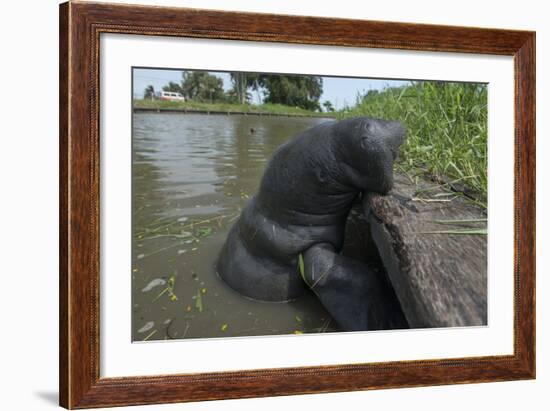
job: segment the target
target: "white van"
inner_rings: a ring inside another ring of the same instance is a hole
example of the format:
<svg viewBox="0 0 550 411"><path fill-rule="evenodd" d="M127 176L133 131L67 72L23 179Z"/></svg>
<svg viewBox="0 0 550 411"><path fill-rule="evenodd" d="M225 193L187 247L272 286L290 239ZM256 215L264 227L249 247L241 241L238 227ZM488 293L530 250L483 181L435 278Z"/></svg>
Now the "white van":
<svg viewBox="0 0 550 411"><path fill-rule="evenodd" d="M160 100L177 101L185 101L185 97L179 93L177 92L161 91L160 94Z"/></svg>

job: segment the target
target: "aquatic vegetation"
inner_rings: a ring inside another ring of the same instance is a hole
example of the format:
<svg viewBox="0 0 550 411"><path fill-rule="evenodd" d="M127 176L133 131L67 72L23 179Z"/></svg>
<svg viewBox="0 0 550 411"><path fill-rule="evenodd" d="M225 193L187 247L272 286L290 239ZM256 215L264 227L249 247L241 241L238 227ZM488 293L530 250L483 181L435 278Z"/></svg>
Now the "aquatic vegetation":
<svg viewBox="0 0 550 411"><path fill-rule="evenodd" d="M305 272L305 268L304 261L302 253L301 252L298 256L298 269L301 276L303 280L307 285L308 283L307 279L306 281Z"/></svg>
<svg viewBox="0 0 550 411"><path fill-rule="evenodd" d="M142 333L146 332L150 330L154 327L155 323L154 321L149 321L139 329L137 331L138 333Z"/></svg>
<svg viewBox="0 0 550 411"><path fill-rule="evenodd" d="M178 298L174 292L175 280L176 276L172 275L169 279L167 283L167 287L162 291L158 294L152 302L156 301L165 294L167 293L170 299L170 301L176 301L179 299Z"/></svg>
<svg viewBox="0 0 550 411"><path fill-rule="evenodd" d="M211 227L201 227L197 229L196 233L197 237L206 237L212 234L212 230L213 231Z"/></svg>
<svg viewBox="0 0 550 411"><path fill-rule="evenodd" d="M156 278L149 282L142 290L142 292L147 292L158 286L165 285L167 281L161 278Z"/></svg>
<svg viewBox="0 0 550 411"><path fill-rule="evenodd" d="M325 322L319 319L326 315L322 307L313 304L313 297L285 307L277 307L277 316L271 306L256 307L253 302L236 298L226 290L213 269L213 262L221 241L238 218L242 208L255 191L255 182L251 181L259 176L266 160L272 151L299 128L306 128L320 121L316 119L284 119L284 125L272 118L249 117L242 120L253 121L254 137L249 134L249 126L243 127L243 137L229 142L247 145L242 147L234 146L244 163L233 163L228 151L221 152L220 137L217 133L210 138L203 135L204 127L196 140L183 142L190 136L189 130L174 129L173 138L157 131L191 120L193 129L203 117L207 130L216 119L236 125L228 128L230 132L239 132L238 120L233 116L202 116L198 119L194 117L137 113L135 117L136 133L142 133L143 120L155 127L147 134L134 134L133 193L132 226L133 336L136 341L206 337L292 333L296 328L304 333L316 332ZM173 145L182 143L189 153L195 153L196 164L212 176L212 181L202 177L197 183L188 178L194 173L188 169L195 159L186 160L180 156L184 152ZM150 318L157 324L141 334L137 332ZM272 124L275 134L269 134L273 140L265 139L266 124ZM206 150L212 150L213 165L207 164L211 160L201 157ZM150 151L152 142L166 153L164 157L157 151ZM306 316L307 308L321 315ZM298 312L302 322L297 322L295 317ZM208 146L210 141L217 143L213 148ZM223 192L231 192L232 196L225 196Z"/></svg>
<svg viewBox="0 0 550 411"><path fill-rule="evenodd" d="M143 339L142 341L146 341L158 332L157 331L156 329L154 330Z"/></svg>
<svg viewBox="0 0 550 411"><path fill-rule="evenodd" d="M202 298L200 290L198 290L196 295L195 302L195 306L198 311L201 312L203 311L203 305Z"/></svg>

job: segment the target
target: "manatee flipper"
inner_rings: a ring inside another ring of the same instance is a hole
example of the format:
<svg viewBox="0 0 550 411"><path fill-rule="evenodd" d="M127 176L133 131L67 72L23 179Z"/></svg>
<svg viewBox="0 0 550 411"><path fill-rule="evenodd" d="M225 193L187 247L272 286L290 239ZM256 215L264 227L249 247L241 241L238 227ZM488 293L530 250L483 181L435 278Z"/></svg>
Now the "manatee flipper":
<svg viewBox="0 0 550 411"><path fill-rule="evenodd" d="M309 287L318 297L324 306L342 328L347 331L356 331L409 328L396 296L389 285L385 283L379 272L374 267L362 262L337 253L334 247L327 242L313 246L304 252L305 280Z"/></svg>

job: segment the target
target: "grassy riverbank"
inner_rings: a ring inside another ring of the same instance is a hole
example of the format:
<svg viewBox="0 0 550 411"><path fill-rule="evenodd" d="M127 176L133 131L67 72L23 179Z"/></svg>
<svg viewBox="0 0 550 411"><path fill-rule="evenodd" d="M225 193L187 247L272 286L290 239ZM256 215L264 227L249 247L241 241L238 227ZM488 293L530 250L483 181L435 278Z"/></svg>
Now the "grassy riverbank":
<svg viewBox="0 0 550 411"><path fill-rule="evenodd" d="M454 83L416 82L409 86L388 89L378 93L372 92L363 97L362 101L354 107L338 113L337 119L363 115L379 118L401 120L407 127L407 140L402 149L401 158L397 168L408 173L412 178L415 174L427 173L439 181L445 181L449 179L475 193L481 205L486 205L487 185L487 88L482 85Z"/></svg>
<svg viewBox="0 0 550 411"><path fill-rule="evenodd" d="M313 117L334 117L336 113L329 113L315 112L296 107L292 107L279 104L266 104L258 105L230 103L207 103L188 101L183 102L179 101L148 100L140 99L134 101L134 108L143 109L175 110L194 111L198 111L202 112L206 111L232 113L249 113L254 114L304 116Z"/></svg>

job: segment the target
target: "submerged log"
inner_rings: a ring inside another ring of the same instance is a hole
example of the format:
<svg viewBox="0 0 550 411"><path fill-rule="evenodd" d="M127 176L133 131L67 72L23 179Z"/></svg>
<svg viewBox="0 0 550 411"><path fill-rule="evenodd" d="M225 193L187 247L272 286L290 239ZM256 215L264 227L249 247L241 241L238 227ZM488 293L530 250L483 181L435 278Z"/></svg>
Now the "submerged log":
<svg viewBox="0 0 550 411"><path fill-rule="evenodd" d="M473 222L455 223L466 220L482 220L486 218L485 209L475 206L472 202L441 187L427 182L418 185L403 175L396 174L394 189L386 196L371 194L364 196L363 207L371 228L371 234L407 321L411 328L462 326L479 326L487 324L487 236L482 234L464 234L433 233L443 231L484 230L486 222Z"/></svg>

